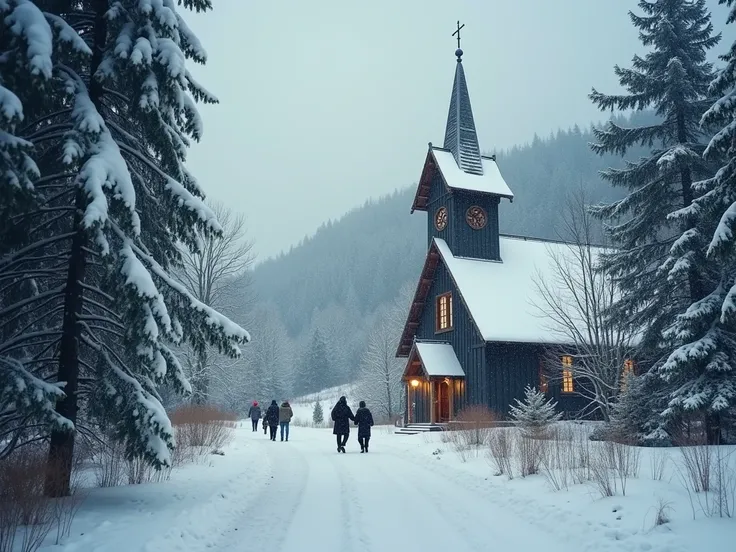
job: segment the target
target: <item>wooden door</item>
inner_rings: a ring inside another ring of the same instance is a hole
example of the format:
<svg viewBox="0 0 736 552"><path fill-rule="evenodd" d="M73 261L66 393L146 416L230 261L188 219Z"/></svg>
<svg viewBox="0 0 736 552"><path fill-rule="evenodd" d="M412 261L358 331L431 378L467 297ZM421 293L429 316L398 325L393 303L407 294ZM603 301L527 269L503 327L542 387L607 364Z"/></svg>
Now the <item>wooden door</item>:
<svg viewBox="0 0 736 552"><path fill-rule="evenodd" d="M450 419L450 394L451 390L449 384L445 381L435 381L435 387L434 391L435 397L435 414L434 418L435 422L440 423L448 422Z"/></svg>

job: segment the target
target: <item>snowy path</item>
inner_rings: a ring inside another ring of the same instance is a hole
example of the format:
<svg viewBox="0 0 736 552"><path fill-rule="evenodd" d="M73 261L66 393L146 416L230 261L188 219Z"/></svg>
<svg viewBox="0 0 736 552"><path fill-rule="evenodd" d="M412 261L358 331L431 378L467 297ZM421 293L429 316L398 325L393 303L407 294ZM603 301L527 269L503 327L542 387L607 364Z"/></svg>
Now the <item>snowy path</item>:
<svg viewBox="0 0 736 552"><path fill-rule="evenodd" d="M377 551L427 552L451 550L460 552L544 550L550 552L693 552L703 549L728 549L736 535L736 526L709 519L695 525L688 521L690 506L681 501L674 513L681 519L658 529L651 529L652 505L662 497L678 498L665 481L640 481L642 486L625 497L596 498L589 485L576 486L565 492L550 493L541 475L512 481L493 476L484 456L474 457L463 463L435 436L396 436L384 429L376 429L370 454L360 454L354 433L348 443L348 454L337 454L330 430L292 428L291 442L271 442L261 433L240 427L224 456L208 456L205 462L175 471L169 482L93 490L74 523L71 537L60 546L46 545L41 552L254 552L372 552Z"/></svg>
<svg viewBox="0 0 736 552"><path fill-rule="evenodd" d="M231 551L266 550L274 552L299 550L359 552L397 550L410 551L453 550L473 552L492 549L507 550L533 550L543 541L548 552L563 551L576 552L569 544L554 546L543 532L494 506L489 500L399 456L398 450L382 449L378 443L368 455L359 454L354 435L348 444L349 454L338 455L332 446L332 436L327 432L295 429L290 443L272 443L259 434L253 435L252 446L259 448L273 467L273 477L240 520L238 531L228 530L212 548Z"/></svg>

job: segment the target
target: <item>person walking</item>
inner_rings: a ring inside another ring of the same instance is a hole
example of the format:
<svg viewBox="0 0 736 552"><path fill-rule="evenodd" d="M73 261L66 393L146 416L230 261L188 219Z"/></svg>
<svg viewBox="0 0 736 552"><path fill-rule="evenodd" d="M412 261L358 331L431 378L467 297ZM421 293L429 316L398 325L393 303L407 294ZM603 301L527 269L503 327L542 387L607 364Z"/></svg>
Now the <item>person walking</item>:
<svg viewBox="0 0 736 552"><path fill-rule="evenodd" d="M331 417L334 422L333 433L336 436L337 448L338 453L346 453L345 446L349 437L350 427L349 420L355 420L355 416L347 403L346 397L342 395L332 410Z"/></svg>
<svg viewBox="0 0 736 552"><path fill-rule="evenodd" d="M268 431L268 422L266 416L264 415L262 420L262 424L264 435L266 435Z"/></svg>
<svg viewBox="0 0 736 552"><path fill-rule="evenodd" d="M358 426L358 440L361 447L361 453L367 453L371 434L371 428L374 424L374 423L371 411L366 406L365 401L360 401L359 406L355 414L354 424Z"/></svg>
<svg viewBox="0 0 736 552"><path fill-rule="evenodd" d="M285 439L288 443L289 435L289 428L290 422L293 416L293 411L288 401L284 401L281 405L279 409L279 415L280 435L282 443Z"/></svg>
<svg viewBox="0 0 736 552"><path fill-rule="evenodd" d="M271 404L266 412L265 419L268 425L270 433L270 440L275 442L276 438L276 432L279 422L279 408L276 400L272 400Z"/></svg>
<svg viewBox="0 0 736 552"><path fill-rule="evenodd" d="M258 427L258 423L262 415L261 409L257 401L254 401L248 412L248 416L252 422L252 431L256 432Z"/></svg>

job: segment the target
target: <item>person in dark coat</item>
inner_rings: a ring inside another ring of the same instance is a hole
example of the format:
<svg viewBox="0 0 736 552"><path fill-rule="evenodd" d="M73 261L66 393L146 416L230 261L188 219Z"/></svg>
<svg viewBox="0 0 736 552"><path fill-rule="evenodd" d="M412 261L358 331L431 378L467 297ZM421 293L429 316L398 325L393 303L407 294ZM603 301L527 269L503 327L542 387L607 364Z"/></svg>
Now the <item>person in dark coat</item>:
<svg viewBox="0 0 736 552"><path fill-rule="evenodd" d="M276 439L277 428L279 423L279 407L276 400L272 400L271 404L266 412L265 419L268 425L270 433L270 439L274 442Z"/></svg>
<svg viewBox="0 0 736 552"><path fill-rule="evenodd" d="M346 397L342 395L332 410L331 417L334 422L333 433L336 437L338 453L346 453L345 447L350 433L350 420L355 420L355 416L347 403Z"/></svg>
<svg viewBox="0 0 736 552"><path fill-rule="evenodd" d="M374 423L371 411L366 406L365 401L360 401L358 410L356 412L354 422L358 427L358 440L361 447L361 453L367 453L371 434L371 428L374 424Z"/></svg>
<svg viewBox="0 0 736 552"><path fill-rule="evenodd" d="M257 431L258 423L262 415L261 409L257 401L254 401L248 412L248 416L252 422L252 431L255 432Z"/></svg>

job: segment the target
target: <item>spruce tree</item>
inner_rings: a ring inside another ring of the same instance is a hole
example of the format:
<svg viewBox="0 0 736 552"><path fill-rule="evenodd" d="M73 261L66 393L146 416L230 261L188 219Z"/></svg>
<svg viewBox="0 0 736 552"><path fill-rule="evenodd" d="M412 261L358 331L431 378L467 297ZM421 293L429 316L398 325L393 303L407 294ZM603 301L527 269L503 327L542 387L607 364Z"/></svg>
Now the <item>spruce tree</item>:
<svg viewBox="0 0 736 552"><path fill-rule="evenodd" d="M220 235L221 229L212 211L204 205L202 189L184 167L188 143L201 137L202 127L194 102L216 102L189 74L185 60L205 63L205 52L171 1L61 0L49 3L44 19L73 45L82 44L85 48L62 48L53 60L52 76L54 88L25 129L25 138L33 144L40 175L35 184L35 205L25 213L22 222L31 228L27 242L4 257L0 271L20 268L37 273L31 311L35 325L20 326L10 339L24 347L22 362L33 366L37 377L63 385L65 397L56 403L57 414L80 431L79 413L110 422L106 429L125 445L129 457L142 457L156 466L168 465L175 438L156 388L166 383L182 394L191 390L171 346L185 341L201 352L209 343L230 356L239 354L238 344L249 340L247 332L192 296L171 274L181 265L181 247L196 249L201 245L197 234ZM49 459L67 476L60 482L50 480L47 489L50 494L67 494L75 433L56 426L51 430ZM210 0L185 0L184 7L204 12L211 8Z"/></svg>
<svg viewBox="0 0 736 552"><path fill-rule="evenodd" d="M691 207L682 209L677 215L683 218L698 218L698 227L683 232L677 243L696 243L710 272L710 284L702 297L693 297L686 311L679 315L671 332L681 343L669 356L660 371L663 378L674 387L665 415L670 419L676 418L682 413L699 412L705 414L706 435L709 443L716 444L721 441L722 423L730 409L736 406L736 284L736 128L736 42L721 59L727 63L713 81L709 91L717 98L704 115L702 121L704 127L716 127L720 129L710 141L704 153L704 158L721 163L721 167L713 177L696 184L698 196ZM736 7L733 0L720 0L731 8L727 23L736 21Z"/></svg>
<svg viewBox="0 0 736 552"><path fill-rule="evenodd" d="M324 415L322 406L319 400L315 402L313 413L313 423L318 426L322 424L324 420Z"/></svg>
<svg viewBox="0 0 736 552"><path fill-rule="evenodd" d="M698 122L708 106L708 87L713 74L712 65L706 61L706 52L719 42L720 36L714 34L704 0L640 0L639 7L644 15L629 14L632 22L638 29L641 43L650 50L643 57L635 54L631 68L614 67L625 92L619 95L606 95L594 89L589 98L603 110L655 110L659 120L651 124L626 128L612 122L595 132L596 143L591 146L598 154L615 153L623 156L634 147L643 146L652 150L649 154L618 169L608 169L601 175L614 185L628 189L628 195L620 200L596 207L593 212L608 222L615 251L603 256L602 268L616 279L622 292L613 313L623 321L643 328L642 348L660 356L677 345L662 339L662 334L688 305L707 296L707 276L701 272L703 251L697 237L689 233L697 224L692 216L673 217L674 213L691 206L698 193L692 183L712 174L712 169L702 157L707 139ZM689 239L675 241L686 232Z"/></svg>
<svg viewBox="0 0 736 552"><path fill-rule="evenodd" d="M562 418L562 413L556 412L557 403L552 399L548 400L544 393L540 392L536 388L527 386L525 389L525 397L523 401L515 399L517 405L510 405L510 416L514 421L518 422L524 432L533 436L540 436L551 423L558 421Z"/></svg>

